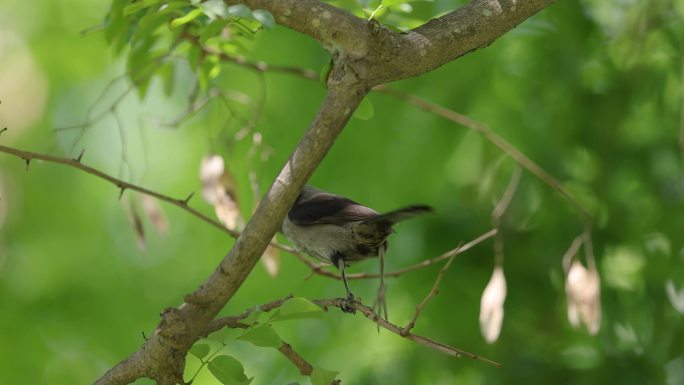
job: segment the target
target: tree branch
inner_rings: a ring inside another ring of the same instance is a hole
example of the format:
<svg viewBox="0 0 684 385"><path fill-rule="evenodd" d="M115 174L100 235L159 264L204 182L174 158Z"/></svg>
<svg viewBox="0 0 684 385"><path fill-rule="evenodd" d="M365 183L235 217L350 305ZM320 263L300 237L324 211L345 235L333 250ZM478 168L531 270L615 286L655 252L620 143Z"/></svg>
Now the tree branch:
<svg viewBox="0 0 684 385"><path fill-rule="evenodd" d="M347 306L359 311L367 318L375 323L379 326L396 334L419 344L454 357L459 357L463 356L482 361L497 366L502 366L499 363L477 355L442 343L428 338L411 333L396 325L384 319L371 308L362 304L358 301L350 302L341 298L334 298L330 299L320 299L311 301L326 310L330 307L336 307L341 308ZM239 315L220 318L212 322L209 329L203 335L207 335L218 330L222 327L244 327L244 325L233 326L236 319L241 319L246 317L255 309L249 309ZM270 302L259 307L264 311L269 311L279 307L292 296Z"/></svg>
<svg viewBox="0 0 684 385"><path fill-rule="evenodd" d="M379 315L373 311L373 309L358 302L350 303L344 299L340 298L335 299L315 300L313 302L325 308L331 306L340 308L344 306L348 306L360 312L366 317L381 327L398 335L422 345L441 352L454 357L459 357L463 356L482 361L499 367L501 364L483 357L442 343L429 338L410 333L403 335L403 328L400 327L384 319Z"/></svg>
<svg viewBox="0 0 684 385"><path fill-rule="evenodd" d="M402 45L401 49L395 52L395 62L400 68L394 78L387 80L395 80L419 75L441 66L471 51L488 46L496 39L541 10L552 4L555 0L527 0L523 1L509 0L474 0L468 4L441 17L431 20L425 24L414 29L405 35L399 34L398 38L408 43Z"/></svg>
<svg viewBox="0 0 684 385"><path fill-rule="evenodd" d="M75 159L28 151L21 150L11 147L0 145L0 151L20 158L27 162L37 159L52 163L60 164L75 168L109 182L119 188L122 192L126 190L132 190L168 203L178 207L213 227L235 238L239 236L240 232L226 227L218 221L207 216L187 204L193 193L183 199L174 198L169 196L122 180L114 177L102 171L86 165L81 162L83 152ZM292 247L271 241L270 245L284 251L295 254L299 254Z"/></svg>
<svg viewBox="0 0 684 385"><path fill-rule="evenodd" d="M289 360L297 367L302 375L310 376L313 370L313 366L309 363L300 355L287 343L283 342L281 346L277 350L279 351Z"/></svg>
<svg viewBox="0 0 684 385"><path fill-rule="evenodd" d="M412 318L402 330L400 334L404 335L408 334L414 327L420 314L424 308L431 299L438 294L439 290L439 286L443 277L453 261L457 253L455 251L449 258L442 268L440 270L431 289L425 297L416 307L414 314ZM460 245L456 250L461 247Z"/></svg>
<svg viewBox="0 0 684 385"><path fill-rule="evenodd" d="M307 35L319 41L323 47L332 52L344 52L346 56L360 58L367 54L369 48L367 44L369 37L369 31L364 20L359 18L344 10L317 0L224 0L227 5L242 3L253 9L265 9L273 14L277 23L284 26Z"/></svg>
<svg viewBox="0 0 684 385"><path fill-rule="evenodd" d="M376 90L392 97L403 100L421 109L435 114L453 122L474 130L480 133L490 142L496 146L523 167L557 192L573 205L578 212L583 215L588 222L591 222L592 215L559 181L540 166L507 141L496 134L486 125L474 120L469 117L435 103L430 102L417 96L398 90L383 86L373 88Z"/></svg>
<svg viewBox="0 0 684 385"><path fill-rule="evenodd" d="M274 15L277 23L312 37L321 42L322 46L330 51L338 64L349 66L358 78L370 87L401 79L420 75L445 64L471 51L488 46L496 39L539 11L552 4L554 0L527 0L523 2L512 0L477 0L406 33L395 32L381 25L374 20L366 21L338 8L317 0L223 0L228 4L244 3L251 8L264 8Z"/></svg>

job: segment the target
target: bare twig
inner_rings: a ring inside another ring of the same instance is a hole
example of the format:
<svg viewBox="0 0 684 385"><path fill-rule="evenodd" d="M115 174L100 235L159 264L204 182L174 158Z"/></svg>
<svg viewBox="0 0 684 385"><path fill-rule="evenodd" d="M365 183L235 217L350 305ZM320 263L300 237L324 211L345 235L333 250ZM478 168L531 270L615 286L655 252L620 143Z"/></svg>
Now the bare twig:
<svg viewBox="0 0 684 385"><path fill-rule="evenodd" d="M497 234L497 229L492 229L473 240L461 246L448 251L438 256L392 272L385 273L385 277L398 277L404 274L427 267L448 259L456 255L462 254L473 247ZM312 270L314 274L336 279L342 279L339 275L333 272L324 269L325 265L319 265L310 261L303 256L299 255ZM347 279L368 279L379 278L381 274L356 273L358 274L347 274Z"/></svg>
<svg viewBox="0 0 684 385"><path fill-rule="evenodd" d="M361 312L364 316L383 328L405 338L427 347L441 352L454 357L459 357L463 356L467 357L500 367L501 364L481 356L453 347L432 339L411 333L403 334L403 328L392 323L384 319L371 308L359 302L350 303L346 300L342 298L336 298L334 299L314 300L313 302L325 308L330 307L336 307L340 308L344 306L350 307L357 311Z"/></svg>
<svg viewBox="0 0 684 385"><path fill-rule="evenodd" d="M283 354L287 359L297 367L302 375L310 376L313 372L313 366L307 361L298 353L293 349L291 345L283 341L281 346L277 350ZM339 385L342 380L334 379L331 383L331 385Z"/></svg>
<svg viewBox="0 0 684 385"><path fill-rule="evenodd" d="M417 107L474 130L480 133L489 141L511 157L515 161L527 170L533 174L556 191L567 200L589 221L592 217L591 213L556 179L550 174L515 147L496 134L487 126L464 115L411 94L384 86L374 87L374 90L407 102Z"/></svg>
<svg viewBox="0 0 684 385"><path fill-rule="evenodd" d="M310 376L313 370L313 366L309 363L300 355L287 343L283 341L282 345L278 349L281 353L297 367L302 375Z"/></svg>
<svg viewBox="0 0 684 385"><path fill-rule="evenodd" d="M99 170L84 164L80 161L80 157L76 159L72 159L45 154L21 150L6 146L0 144L0 151L21 158L28 164L31 160L36 159L68 166L75 168L109 182L119 188L121 193L126 190L132 190L155 198L173 205L182 209L206 223L233 237L238 237L240 232L228 229L219 222L205 215L188 205L188 201L193 196L192 192L187 198L181 199L174 198L116 178ZM290 253L297 254L296 250L288 246L277 243L271 243L271 245L277 248Z"/></svg>
<svg viewBox="0 0 684 385"><path fill-rule="evenodd" d="M501 218L507 209L518 187L522 172L520 166L516 164L516 167L503 195L491 213L491 219L493 227L499 230L500 227ZM495 252L495 264L500 267L503 263L504 256L503 249L503 239L500 230L495 237L495 242L494 246Z"/></svg>
<svg viewBox="0 0 684 385"><path fill-rule="evenodd" d="M411 320L402 330L402 335L406 335L414 328L418 318L420 314L424 308L431 299L438 294L439 286L443 277L453 261L457 253L453 253L448 260L440 270L431 289L425 297L416 307L415 312ZM455 249L457 252L461 245Z"/></svg>
<svg viewBox="0 0 684 385"><path fill-rule="evenodd" d="M521 177L521 169L519 165L516 165L515 169L508 184L504 193L495 208L492 212L491 216L494 223L494 227L498 228L500 223L500 219L507 209L516 191L520 181Z"/></svg>
<svg viewBox="0 0 684 385"><path fill-rule="evenodd" d="M262 305L257 307L250 308L238 315L234 316L222 317L211 321L208 325L204 337L224 327L235 328L243 328L249 326L238 322L245 319L256 310L259 310L264 312L268 312L279 307L289 299L293 298L292 294L285 297Z"/></svg>
<svg viewBox="0 0 684 385"><path fill-rule="evenodd" d="M345 306L349 306L360 312L367 318L379 326L396 334L419 344L454 357L459 357L463 356L482 361L497 366L501 366L501 364L475 354L445 344L428 338L408 332L405 333L403 328L392 323L384 319L371 308L363 304L358 301L350 302L342 298L325 299L313 300L311 301L326 310L330 307L336 307L341 308ZM239 315L220 318L211 322L207 330L204 334L205 336L218 330L223 327L238 328L242 328L246 325L241 325L238 321L245 318L256 309L252 308L247 310ZM293 296L289 296L263 305L259 307L262 311L269 311L277 308Z"/></svg>
<svg viewBox="0 0 684 385"><path fill-rule="evenodd" d="M570 268L572 260L579 250L579 249L584 241L584 236L580 235L574 239L571 245L565 253L562 259L562 263L565 273L567 274Z"/></svg>

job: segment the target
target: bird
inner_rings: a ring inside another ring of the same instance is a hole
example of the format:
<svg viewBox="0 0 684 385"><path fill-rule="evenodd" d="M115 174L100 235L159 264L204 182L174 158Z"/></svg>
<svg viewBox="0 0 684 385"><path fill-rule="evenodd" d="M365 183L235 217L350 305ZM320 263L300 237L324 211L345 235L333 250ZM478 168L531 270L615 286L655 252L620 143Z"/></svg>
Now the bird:
<svg viewBox="0 0 684 385"><path fill-rule="evenodd" d="M380 257L381 282L376 302L387 316L386 307L384 303L384 254L388 247L387 239L394 231L392 227L399 222L433 210L428 205L413 205L381 214L348 198L329 193L309 185L305 185L284 220L281 230L285 236L297 250L328 264L336 265L345 286L347 304L342 307L343 311L354 312L349 303L356 300L350 289L344 269L353 263L370 258Z"/></svg>

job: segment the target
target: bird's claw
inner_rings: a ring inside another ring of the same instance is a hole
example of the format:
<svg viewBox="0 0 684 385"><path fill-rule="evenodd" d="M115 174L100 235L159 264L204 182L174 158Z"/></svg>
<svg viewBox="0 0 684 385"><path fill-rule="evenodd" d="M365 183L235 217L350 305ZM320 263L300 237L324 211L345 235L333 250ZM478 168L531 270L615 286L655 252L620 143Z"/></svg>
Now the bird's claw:
<svg viewBox="0 0 684 385"><path fill-rule="evenodd" d="M353 305L359 301L354 297L353 293L349 293L345 299L344 297L342 304L340 308L343 312L348 313L354 314L356 313L356 309Z"/></svg>

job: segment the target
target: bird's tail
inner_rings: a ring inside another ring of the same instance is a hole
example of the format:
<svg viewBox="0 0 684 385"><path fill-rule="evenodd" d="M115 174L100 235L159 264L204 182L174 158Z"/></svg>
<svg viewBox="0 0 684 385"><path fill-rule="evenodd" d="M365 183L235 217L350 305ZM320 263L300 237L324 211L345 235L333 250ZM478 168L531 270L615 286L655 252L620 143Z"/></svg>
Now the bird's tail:
<svg viewBox="0 0 684 385"><path fill-rule="evenodd" d="M385 242L386 238L393 232L392 226L398 222L432 210L429 206L421 205L415 205L389 212L354 224L352 230L355 238L359 243L378 246Z"/></svg>
<svg viewBox="0 0 684 385"><path fill-rule="evenodd" d="M374 218L364 221L367 222L373 222L377 223L384 222L388 222L392 224L408 219L420 214L427 213L432 211L432 207L425 205L413 205L386 213L380 215Z"/></svg>

